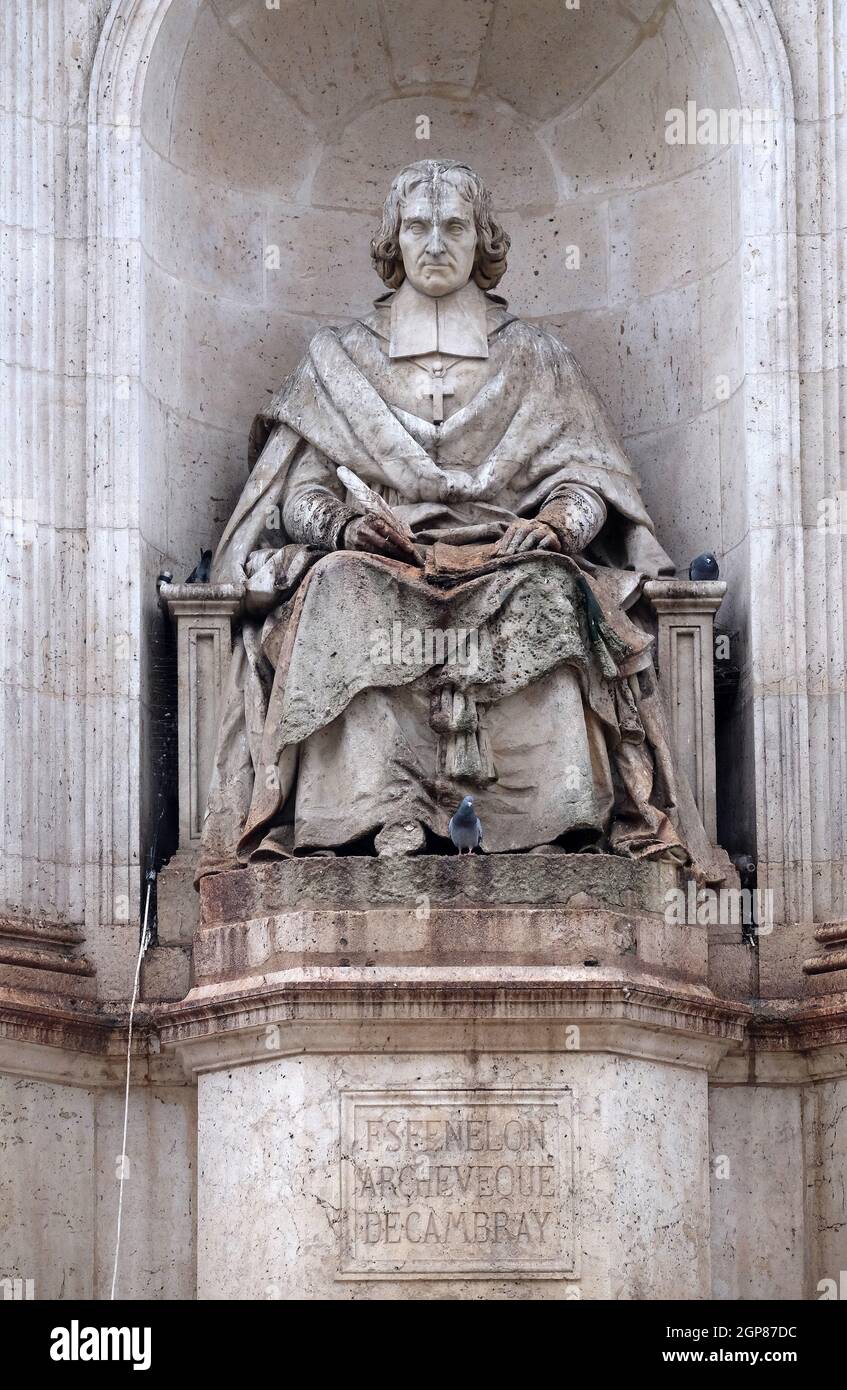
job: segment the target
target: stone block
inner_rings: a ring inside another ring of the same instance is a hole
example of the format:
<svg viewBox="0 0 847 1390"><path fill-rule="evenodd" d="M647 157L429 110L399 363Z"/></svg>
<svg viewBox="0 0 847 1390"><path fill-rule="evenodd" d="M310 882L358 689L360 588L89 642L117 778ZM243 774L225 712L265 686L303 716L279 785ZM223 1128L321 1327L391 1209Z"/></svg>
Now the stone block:
<svg viewBox="0 0 847 1390"><path fill-rule="evenodd" d="M422 901L445 907L563 906L579 894L581 908L590 905L609 910L663 912L666 892L680 881L675 865L631 860L609 855L579 854L501 854L465 856L414 855L383 859L364 857L303 858L252 864L243 869L205 877L201 884L202 924L240 922L290 908L366 910L387 906L416 906Z"/></svg>
<svg viewBox="0 0 847 1390"><path fill-rule="evenodd" d="M160 871L157 880L157 934L159 942L164 945L190 946L200 919L200 902L198 892L194 885L194 875L196 864L196 853L187 851L177 853Z"/></svg>
<svg viewBox="0 0 847 1390"><path fill-rule="evenodd" d="M95 1160L95 1098L91 1091L79 1087L55 1085L18 1076L1 1076L0 1085L0 1145L5 1157L0 1169L0 1208L5 1216L0 1226L0 1278L32 1279L34 1299L91 1299L94 1295L93 1279L94 1207L91 1173Z"/></svg>
<svg viewBox="0 0 847 1390"><path fill-rule="evenodd" d="M481 1035L475 1027L470 1052L380 1056L378 1051L329 1057L307 1054L204 1073L199 1082L199 1173L203 1199L198 1234L199 1296L246 1299L563 1299L575 1280L582 1298L707 1297L709 1270L703 1184L708 1184L705 1080L694 1071L617 1056L572 1052L489 1055L476 1049Z"/></svg>
<svg viewBox="0 0 847 1390"><path fill-rule="evenodd" d="M802 1299L805 1295L804 1283L803 1209L804 1199L801 1099L799 1087L714 1087L710 1095L712 1192L712 1296L717 1299Z"/></svg>
<svg viewBox="0 0 847 1390"><path fill-rule="evenodd" d="M724 263L733 250L726 223L726 212L730 199L731 159L726 149L701 166L666 183L654 185L609 200L610 273L609 294L611 302L625 302L633 295L648 296L694 280L700 281ZM685 210L685 217L674 216L681 205Z"/></svg>
<svg viewBox="0 0 847 1390"><path fill-rule="evenodd" d="M191 986L191 949L183 946L158 944L149 947L142 962L140 985L140 997L147 1003L171 1000L177 1001L184 998Z"/></svg>

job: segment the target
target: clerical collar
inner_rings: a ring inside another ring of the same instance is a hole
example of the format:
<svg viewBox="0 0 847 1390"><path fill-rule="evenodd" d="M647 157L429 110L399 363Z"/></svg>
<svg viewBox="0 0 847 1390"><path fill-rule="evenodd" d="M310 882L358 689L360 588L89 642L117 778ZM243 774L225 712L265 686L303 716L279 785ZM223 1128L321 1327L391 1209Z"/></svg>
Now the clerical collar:
<svg viewBox="0 0 847 1390"><path fill-rule="evenodd" d="M389 358L415 357L435 352L458 357L485 358L489 356L486 295L472 279L460 289L442 297L429 296L418 291L407 279L391 299Z"/></svg>

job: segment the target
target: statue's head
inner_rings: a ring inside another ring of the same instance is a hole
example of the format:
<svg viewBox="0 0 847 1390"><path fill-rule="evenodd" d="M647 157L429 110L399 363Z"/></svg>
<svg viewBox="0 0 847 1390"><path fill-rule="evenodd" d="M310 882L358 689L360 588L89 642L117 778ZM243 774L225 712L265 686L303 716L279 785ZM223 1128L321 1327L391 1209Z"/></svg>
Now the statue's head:
<svg viewBox="0 0 847 1390"><path fill-rule="evenodd" d="M398 288L406 278L422 293L438 298L462 287L472 277L483 290L493 288L505 274L510 237L492 217L490 196L480 177L468 166L455 161L430 159L416 162L402 170L393 181L384 206L381 226L371 244L372 259L378 274L390 288Z"/></svg>

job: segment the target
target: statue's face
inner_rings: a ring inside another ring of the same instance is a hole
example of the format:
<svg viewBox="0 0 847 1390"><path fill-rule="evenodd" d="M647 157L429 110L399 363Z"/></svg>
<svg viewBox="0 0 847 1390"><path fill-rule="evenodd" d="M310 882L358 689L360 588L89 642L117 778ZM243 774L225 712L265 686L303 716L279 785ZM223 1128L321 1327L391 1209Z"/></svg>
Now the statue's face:
<svg viewBox="0 0 847 1390"><path fill-rule="evenodd" d="M399 234L399 241L406 277L417 290L430 296L440 297L464 286L471 276L476 248L477 236L473 207L448 181L441 179L431 186L415 190L404 203Z"/></svg>

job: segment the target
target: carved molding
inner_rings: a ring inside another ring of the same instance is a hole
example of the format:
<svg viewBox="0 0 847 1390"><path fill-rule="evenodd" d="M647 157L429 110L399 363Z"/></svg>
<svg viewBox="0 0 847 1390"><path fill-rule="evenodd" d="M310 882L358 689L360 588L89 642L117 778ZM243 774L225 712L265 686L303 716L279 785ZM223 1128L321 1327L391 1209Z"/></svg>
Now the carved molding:
<svg viewBox="0 0 847 1390"><path fill-rule="evenodd" d="M825 974L847 969L847 922L824 923L815 930L815 939L825 947L824 951L811 957L804 962L803 970L807 974Z"/></svg>
<svg viewBox="0 0 847 1390"><path fill-rule="evenodd" d="M0 917L0 986L70 996L80 1000L92 998L96 992L96 973L94 965L83 952L84 934L79 926L42 919Z"/></svg>
<svg viewBox="0 0 847 1390"><path fill-rule="evenodd" d="M474 1048L485 1051L566 1050L569 1024L579 1026L579 1047L710 1070L713 1083L718 1085L805 1084L847 1075L847 994L829 996L825 1002L768 1013L718 998L700 986L650 984L618 978L585 979L585 972L557 971L555 979L530 969L508 983L442 971L443 978L375 980L370 970L321 968L312 979L234 981L195 991L180 1003L140 1005L134 1018L133 1083L161 1083L206 1071L310 1051L451 1051L468 1049L468 1029L473 1029ZM127 1033L126 1009L0 986L0 1072L75 1085L120 1086L124 1075Z"/></svg>

